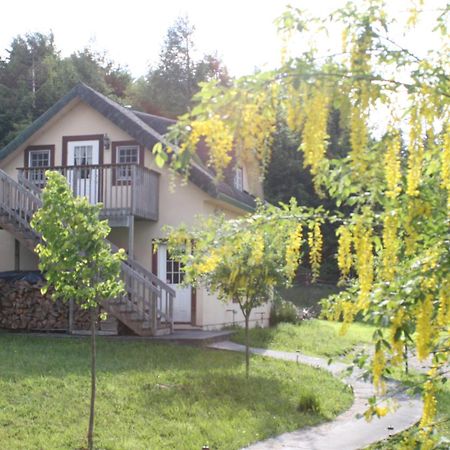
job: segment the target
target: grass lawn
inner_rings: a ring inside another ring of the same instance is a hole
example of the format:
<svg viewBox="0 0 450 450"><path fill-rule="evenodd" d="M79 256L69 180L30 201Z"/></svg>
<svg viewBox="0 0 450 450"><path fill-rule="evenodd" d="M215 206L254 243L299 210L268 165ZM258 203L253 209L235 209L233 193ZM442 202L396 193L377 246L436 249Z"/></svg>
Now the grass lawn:
<svg viewBox="0 0 450 450"><path fill-rule="evenodd" d="M272 328L255 328L250 331L250 346L295 352L296 351L311 355L315 355L327 357L334 357L348 353L356 346L361 344L370 343L375 328L369 325L357 323L351 324L346 334L342 336L338 333L341 327L341 323L327 321L323 320L315 319L304 321L297 325L286 323L282 323ZM236 334L232 336L232 340L239 343L244 343L245 336L243 329L239 329Z"/></svg>
<svg viewBox="0 0 450 450"><path fill-rule="evenodd" d="M359 323L352 323L344 336L339 336L340 323L326 321L314 319L302 322L298 325L284 323L272 328L258 328L250 330L250 341L252 346L257 347L289 351L299 351L307 354L325 357L335 357L346 354L357 345L370 343L374 327ZM436 428L439 433L450 440L450 383L446 383L437 395L437 419L440 423ZM399 435L393 439L368 447L372 450L386 450L398 447L403 435ZM408 385L417 384L421 376L412 374L407 376L398 369L393 371L392 376ZM235 342L244 343L244 332L241 328L232 338Z"/></svg>
<svg viewBox="0 0 450 450"><path fill-rule="evenodd" d="M349 407L353 396L345 386L326 372L293 363L252 357L250 381L245 381L243 355L218 351L139 341L125 341L98 339L98 391L95 444L97 449L199 449L207 443L214 449L238 449L251 442L333 418L341 411ZM89 340L0 334L0 447L6 449L79 449L84 446L87 427L89 399ZM313 403L314 410L298 407Z"/></svg>

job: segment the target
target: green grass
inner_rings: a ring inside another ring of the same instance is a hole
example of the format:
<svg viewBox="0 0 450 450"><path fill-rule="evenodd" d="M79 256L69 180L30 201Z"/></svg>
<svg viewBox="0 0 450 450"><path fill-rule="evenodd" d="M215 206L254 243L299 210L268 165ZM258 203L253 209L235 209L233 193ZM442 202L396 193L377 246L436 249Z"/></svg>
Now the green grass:
<svg viewBox="0 0 450 450"><path fill-rule="evenodd" d="M290 430L331 419L351 405L352 395L342 383L325 372L293 363L252 357L250 381L245 380L243 355L217 351L137 341L117 341L98 339L98 394L96 424L96 449L200 449L206 442L214 449L238 449L252 442ZM0 334L0 447L7 449L78 449L84 447L87 428L89 399L89 340L25 336Z"/></svg>
<svg viewBox="0 0 450 450"><path fill-rule="evenodd" d="M341 328L340 323L314 319L301 322L297 324L282 323L272 328L255 328L250 331L250 342L251 346L293 352L298 351L307 354L328 357L334 357L346 354L352 350L358 345L370 343L375 328L371 326L359 323L355 323L351 324L346 334L341 336L339 332ZM235 335L232 336L232 340L239 343L244 343L244 329L238 329Z"/></svg>

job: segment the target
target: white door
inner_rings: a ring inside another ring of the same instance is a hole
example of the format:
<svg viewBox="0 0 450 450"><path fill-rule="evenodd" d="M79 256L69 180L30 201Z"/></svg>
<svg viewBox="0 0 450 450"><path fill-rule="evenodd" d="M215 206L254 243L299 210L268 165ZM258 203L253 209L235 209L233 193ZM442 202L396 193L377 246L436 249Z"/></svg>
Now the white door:
<svg viewBox="0 0 450 450"><path fill-rule="evenodd" d="M167 247L164 245L158 245L158 277L175 290L176 294L174 301L174 307L173 318L174 322L178 322L191 323L191 286L186 287L181 285L183 281L184 273L179 262L175 261L168 256Z"/></svg>
<svg viewBox="0 0 450 450"><path fill-rule="evenodd" d="M99 140L90 140L88 141L69 141L67 149L67 166L72 168L67 170L67 179L75 195L80 196L84 196L88 198L90 203L95 204L99 202L99 187L100 183L99 176L99 169L90 167L82 167L85 166L99 165Z"/></svg>

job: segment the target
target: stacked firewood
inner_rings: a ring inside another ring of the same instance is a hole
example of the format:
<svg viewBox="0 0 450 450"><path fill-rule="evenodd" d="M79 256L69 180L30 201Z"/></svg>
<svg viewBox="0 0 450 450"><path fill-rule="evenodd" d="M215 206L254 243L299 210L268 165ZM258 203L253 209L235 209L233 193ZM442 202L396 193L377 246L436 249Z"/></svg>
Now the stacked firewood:
<svg viewBox="0 0 450 450"><path fill-rule="evenodd" d="M0 328L19 330L68 330L69 326L69 304L59 301L53 301L49 292L44 295L41 292L43 281L32 283L26 280L6 280L0 279ZM81 309L76 305L74 305L74 329L89 329L89 312Z"/></svg>

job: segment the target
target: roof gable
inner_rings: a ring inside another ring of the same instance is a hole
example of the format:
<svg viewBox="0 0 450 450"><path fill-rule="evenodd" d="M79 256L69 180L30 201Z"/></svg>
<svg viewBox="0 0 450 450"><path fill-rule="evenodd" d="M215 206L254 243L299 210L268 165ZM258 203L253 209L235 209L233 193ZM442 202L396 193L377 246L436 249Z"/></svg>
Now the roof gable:
<svg viewBox="0 0 450 450"><path fill-rule="evenodd" d="M151 149L156 142L168 143L163 136L169 126L175 123L173 120L129 109L122 106L83 83L79 83L70 91L0 151L0 161L17 149L45 125L73 100L79 98L127 133L144 147ZM247 193L239 191L225 182L216 182L214 176L209 170L194 162L191 167L189 179L201 189L214 198L220 199L246 210L253 210L255 206L255 199Z"/></svg>

